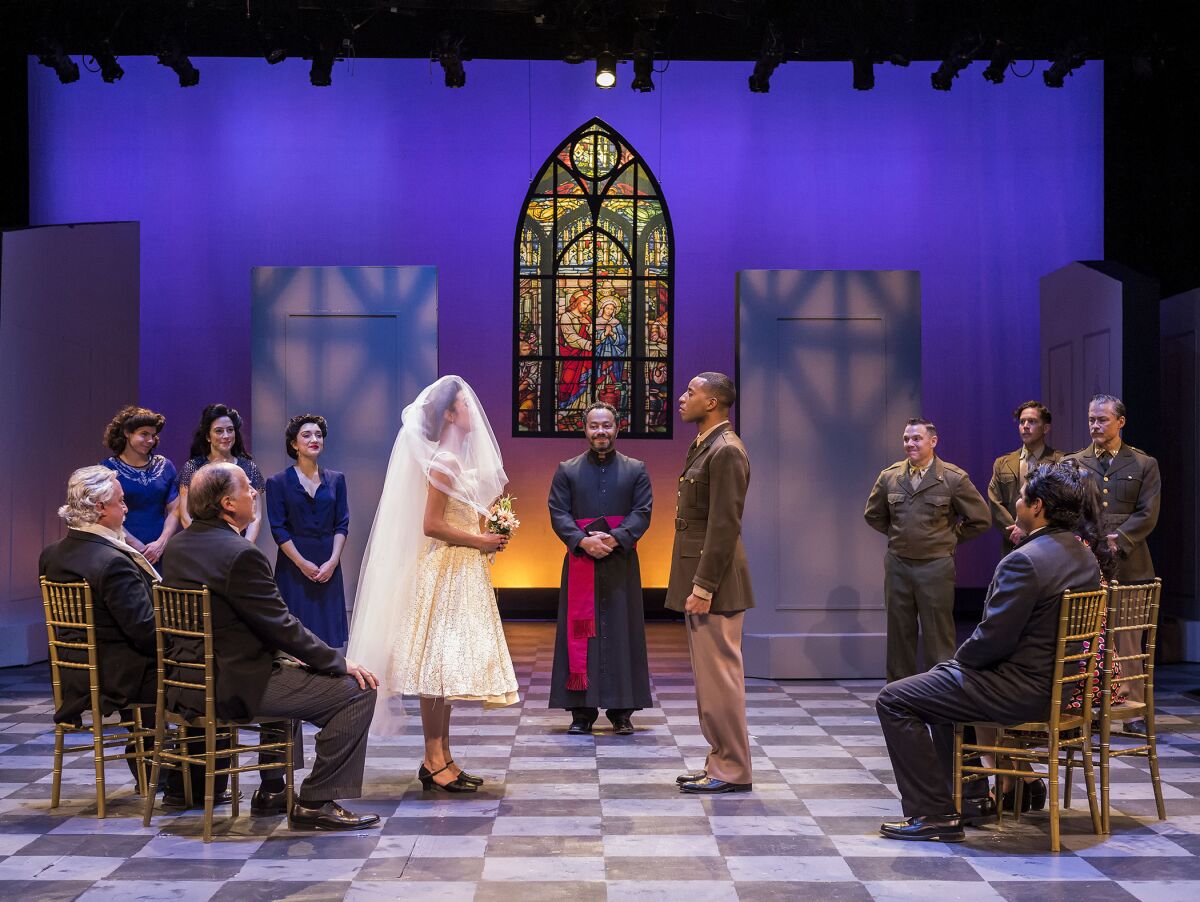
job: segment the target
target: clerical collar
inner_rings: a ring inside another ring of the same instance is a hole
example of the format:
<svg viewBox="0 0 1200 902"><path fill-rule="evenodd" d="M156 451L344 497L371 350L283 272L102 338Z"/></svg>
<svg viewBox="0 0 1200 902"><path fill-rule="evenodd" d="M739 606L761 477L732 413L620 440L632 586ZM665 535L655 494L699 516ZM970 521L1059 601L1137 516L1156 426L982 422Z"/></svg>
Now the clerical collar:
<svg viewBox="0 0 1200 902"><path fill-rule="evenodd" d="M601 465L609 465L615 458L615 449L610 450L606 455L602 456L593 449L589 448L588 453L589 459L594 463Z"/></svg>

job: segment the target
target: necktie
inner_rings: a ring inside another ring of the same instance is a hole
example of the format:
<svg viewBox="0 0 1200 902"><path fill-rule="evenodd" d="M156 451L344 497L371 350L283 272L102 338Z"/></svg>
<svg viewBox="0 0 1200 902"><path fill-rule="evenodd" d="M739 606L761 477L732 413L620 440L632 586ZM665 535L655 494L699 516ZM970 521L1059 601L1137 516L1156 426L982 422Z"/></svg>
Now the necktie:
<svg viewBox="0 0 1200 902"><path fill-rule="evenodd" d="M1102 452L1100 463L1100 466L1102 473L1107 474L1111 463L1112 455L1106 452Z"/></svg>

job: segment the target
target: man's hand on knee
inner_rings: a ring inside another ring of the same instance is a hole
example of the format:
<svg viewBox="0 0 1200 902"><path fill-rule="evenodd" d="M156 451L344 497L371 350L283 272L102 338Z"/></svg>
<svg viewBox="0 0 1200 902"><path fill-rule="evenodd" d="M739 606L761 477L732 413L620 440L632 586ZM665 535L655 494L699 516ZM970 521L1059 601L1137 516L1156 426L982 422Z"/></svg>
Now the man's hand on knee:
<svg viewBox="0 0 1200 902"><path fill-rule="evenodd" d="M366 668L347 660L346 664L347 674L355 678L361 689L376 689L378 686L377 678Z"/></svg>

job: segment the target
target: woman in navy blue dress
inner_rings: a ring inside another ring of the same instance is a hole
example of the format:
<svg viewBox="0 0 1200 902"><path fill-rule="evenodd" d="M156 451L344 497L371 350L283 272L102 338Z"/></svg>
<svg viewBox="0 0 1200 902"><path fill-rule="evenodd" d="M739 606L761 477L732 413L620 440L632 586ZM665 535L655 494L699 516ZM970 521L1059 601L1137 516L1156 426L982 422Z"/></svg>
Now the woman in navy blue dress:
<svg viewBox="0 0 1200 902"><path fill-rule="evenodd" d="M172 462L161 455L154 454L165 419L161 414L136 406L127 406L116 414L105 430L104 440L113 455L101 463L115 472L124 492L128 513L123 527L129 544L144 555L151 564L158 562L167 541L178 527L178 474Z"/></svg>
<svg viewBox="0 0 1200 902"><path fill-rule="evenodd" d="M348 531L349 517L346 483L342 473L317 466L327 432L326 419L314 413L291 417L285 431L285 450L297 463L267 480L267 510L272 534L279 547L275 577L280 592L294 615L315 634L334 648L347 643L348 633L340 559Z"/></svg>
<svg viewBox="0 0 1200 902"><path fill-rule="evenodd" d="M187 498L191 481L197 470L210 463L219 462L233 463L245 472L251 486L259 495L255 504L255 518L242 534L252 542L257 540L264 518L264 503L263 494L266 490L266 483L259 468L246 448L242 434L242 420L237 410L220 403L208 405L203 411L193 439L188 459L179 471L179 515L182 526L187 529L192 523L187 510Z"/></svg>

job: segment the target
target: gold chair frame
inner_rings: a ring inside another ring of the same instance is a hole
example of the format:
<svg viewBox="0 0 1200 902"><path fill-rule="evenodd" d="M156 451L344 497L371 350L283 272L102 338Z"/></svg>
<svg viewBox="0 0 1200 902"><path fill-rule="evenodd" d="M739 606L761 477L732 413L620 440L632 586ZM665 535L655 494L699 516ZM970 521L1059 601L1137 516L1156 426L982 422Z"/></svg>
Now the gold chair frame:
<svg viewBox="0 0 1200 902"><path fill-rule="evenodd" d="M1110 833L1110 762L1113 757L1132 756L1148 758L1158 818L1165 821L1166 811L1158 762L1154 696L1155 651L1162 582L1158 578L1148 583L1114 584L1109 588L1109 602L1105 622L1105 643L1104 662L1100 670L1101 702L1098 720L1092 725L1099 738L1100 791L1102 828L1105 834ZM1116 712L1123 721L1140 715L1145 719L1147 730L1146 737L1120 729L1113 731L1113 687L1111 678L1117 664L1142 662L1141 673L1126 675L1124 666L1119 683L1143 681L1145 685L1145 702L1117 705ZM1122 656L1117 651L1117 635L1139 631L1144 642L1144 651ZM1065 806L1070 808L1072 756L1068 754ZM1144 741L1136 745L1112 747L1110 738L1114 736Z"/></svg>
<svg viewBox="0 0 1200 902"><path fill-rule="evenodd" d="M293 748L293 721L274 719L262 721L230 721L216 717L215 689L216 675L214 659L210 593L206 585L197 590L177 589L155 584L153 597L157 648L157 701L154 750L152 756L151 787L156 786L162 766L182 771L185 800L190 809L193 799L189 768L203 766L205 783L203 838L206 843L212 839L215 776L229 774L232 797L231 815L236 818L240 813L238 779L241 772L285 768L287 815L290 828L294 797ZM166 687L195 690L204 693L204 714L190 718L166 709ZM197 661L168 656L168 637L202 640L203 661ZM284 761L240 766L239 755L265 751L284 751ZM283 741L263 741L263 733L275 724L285 724ZM146 797L142 824L149 827L156 795L152 790ZM259 742L245 745L239 741L239 730L244 728L259 731ZM204 751L196 754L189 750L203 737ZM218 767L218 760L229 758L229 766ZM218 740L228 740L228 747L218 748ZM166 676L170 667L174 676Z"/></svg>
<svg viewBox="0 0 1200 902"><path fill-rule="evenodd" d="M106 818L105 761L135 759L137 792L146 792L145 740L155 734L142 724L142 709L154 707L149 704L132 704L133 719L105 722L101 710L98 658L91 588L86 582L62 583L51 581L42 576L40 582L47 632L54 707L58 711L63 705L62 670L85 670L88 676L91 723L56 723L52 787L50 809L59 807L64 755L92 749L96 779L97 818ZM67 641L59 637L58 629L82 630L86 637L84 642ZM86 651L87 663L65 660L60 654L65 649ZM92 741L88 745L66 746L67 735L89 733ZM119 745L121 752L106 754L105 750ZM124 751L130 741L136 746L133 752ZM115 735L105 732L111 728L123 731Z"/></svg>
<svg viewBox="0 0 1200 902"><path fill-rule="evenodd" d="M1068 765L1073 749L1081 750L1094 833L1102 834L1102 825L1092 760L1092 709L1089 703L1091 688L1096 679L1096 657L1091 651L1101 633L1108 595L1105 589L1090 592L1065 592L1062 597L1048 720L1009 725L994 723L977 723L972 725L999 731L996 745L968 744L963 741L964 724L955 724L953 784L956 810L962 811L962 787L965 779L977 779L987 775L1010 776L1015 779L1014 818L1019 822L1024 778L1038 776L1047 778L1052 852L1061 851L1059 792L1059 769ZM1083 701L1080 714L1067 714L1062 711L1063 691L1066 685L1079 686ZM966 765L963 760L981 753L996 755L996 766ZM1045 772L1016 769L1015 762L1035 763L1046 766ZM1088 642L1088 651L1078 651L1082 642ZM1005 758L1014 763L1009 767L1002 764Z"/></svg>

